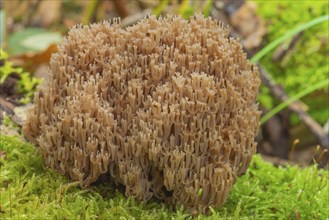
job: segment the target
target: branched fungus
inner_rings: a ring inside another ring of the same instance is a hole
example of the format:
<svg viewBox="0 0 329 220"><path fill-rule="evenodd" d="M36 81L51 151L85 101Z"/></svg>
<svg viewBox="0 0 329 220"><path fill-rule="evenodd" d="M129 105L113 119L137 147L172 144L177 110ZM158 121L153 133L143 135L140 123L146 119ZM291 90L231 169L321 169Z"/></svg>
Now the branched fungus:
<svg viewBox="0 0 329 220"><path fill-rule="evenodd" d="M205 212L209 206L218 207L224 203L232 186L239 175L245 172L255 151L254 138L258 131L259 113L256 99L260 82L257 69L249 63L238 41L228 37L228 32L219 21L196 14L188 21L175 16L158 19L152 15L133 26L122 30L118 21L79 26L72 28L56 54L52 56L49 70L51 78L41 86L36 94L24 130L25 135L39 146L46 165L80 182L81 187L85 187L96 181L103 174L115 183L124 185L126 195L145 201L153 196L174 205L183 205L191 212Z"/></svg>

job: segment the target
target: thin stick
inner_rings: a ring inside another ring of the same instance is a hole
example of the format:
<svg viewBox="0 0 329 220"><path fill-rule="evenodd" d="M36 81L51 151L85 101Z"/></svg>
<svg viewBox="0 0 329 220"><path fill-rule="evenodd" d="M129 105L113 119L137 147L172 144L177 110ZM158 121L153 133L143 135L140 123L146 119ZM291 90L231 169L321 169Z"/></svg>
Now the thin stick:
<svg viewBox="0 0 329 220"><path fill-rule="evenodd" d="M287 106L288 108L289 109L297 114L301 120L318 139L322 146L328 148L329 148L329 138L324 131L320 125L305 111L304 110L303 105L298 101L294 101ZM263 67L259 65L259 69L262 82L262 84L269 88L271 93L277 98L281 101L283 102L289 99L289 97L282 88L277 85L272 79Z"/></svg>

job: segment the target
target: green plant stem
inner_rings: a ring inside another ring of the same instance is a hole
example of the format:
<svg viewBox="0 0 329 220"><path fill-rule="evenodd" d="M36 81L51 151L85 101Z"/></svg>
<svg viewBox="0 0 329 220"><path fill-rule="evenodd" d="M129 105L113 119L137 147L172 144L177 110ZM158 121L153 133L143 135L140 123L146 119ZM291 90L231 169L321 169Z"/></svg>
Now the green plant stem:
<svg viewBox="0 0 329 220"><path fill-rule="evenodd" d="M85 9L84 14L85 15L84 18L84 24L88 24L94 22L96 22L92 20L94 19L96 14L97 8L100 2L99 0L91 0L93 1L89 1Z"/></svg>
<svg viewBox="0 0 329 220"><path fill-rule="evenodd" d="M169 0L161 0L159 4L156 8L153 9L153 13L157 16L158 16L162 13L169 3Z"/></svg>
<svg viewBox="0 0 329 220"><path fill-rule="evenodd" d="M180 15L184 15L184 12L188 9L190 2L190 0L183 0L178 10L178 14Z"/></svg>
<svg viewBox="0 0 329 220"><path fill-rule="evenodd" d="M309 22L305 23L286 33L286 34L275 40L262 49L250 59L251 64L252 63L255 63L259 61L262 58L270 51L277 47L279 45L284 41L292 37L298 33L304 30L323 22L329 20L329 15L325 15L314 19Z"/></svg>
<svg viewBox="0 0 329 220"><path fill-rule="evenodd" d="M329 83L329 79L327 79L327 80L319 82L318 83L311 86L302 91L301 91L283 102L274 108L269 112L262 117L260 121L261 124L263 124L272 117L279 112L288 106L295 101L309 94L318 89L328 87Z"/></svg>
<svg viewBox="0 0 329 220"><path fill-rule="evenodd" d="M205 6L203 10L203 13L205 17L208 17L210 13L213 3L213 0L206 0Z"/></svg>

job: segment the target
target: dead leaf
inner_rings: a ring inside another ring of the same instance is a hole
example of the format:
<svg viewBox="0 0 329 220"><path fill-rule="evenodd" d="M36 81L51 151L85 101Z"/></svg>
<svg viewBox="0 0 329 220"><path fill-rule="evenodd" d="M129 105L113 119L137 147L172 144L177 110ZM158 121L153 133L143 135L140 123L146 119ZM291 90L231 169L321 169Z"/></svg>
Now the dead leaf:
<svg viewBox="0 0 329 220"><path fill-rule="evenodd" d="M0 151L0 159L6 159L7 155L5 151Z"/></svg>
<svg viewBox="0 0 329 220"><path fill-rule="evenodd" d="M6 126L2 124L0 126L1 134L7 136L14 136L18 138L20 140L25 142L26 141L22 135L20 134L19 133L16 129Z"/></svg>
<svg viewBox="0 0 329 220"><path fill-rule="evenodd" d="M16 106L15 104L11 102L6 100L6 99L1 96L0 97L0 123L1 121L4 113L6 114L13 115L14 113L14 109Z"/></svg>
<svg viewBox="0 0 329 220"><path fill-rule="evenodd" d="M298 210L296 208L295 210L296 220L300 220L300 214Z"/></svg>
<svg viewBox="0 0 329 220"><path fill-rule="evenodd" d="M51 44L46 50L40 53L36 52L30 52L20 55L15 56L9 59L15 65L24 67L24 69L32 73L37 69L39 65L46 63L48 64L50 60L52 53L57 52L57 45L55 44Z"/></svg>
<svg viewBox="0 0 329 220"><path fill-rule="evenodd" d="M19 74L15 72L13 72L7 76L3 83L0 83L0 94L5 97L16 96L18 95L18 92L16 87L18 83L18 82L21 78ZM0 96L0 102L2 105L2 99Z"/></svg>
<svg viewBox="0 0 329 220"><path fill-rule="evenodd" d="M48 67L49 69L48 63L42 63L44 64L40 64L36 69L33 74L34 75L32 76L40 79L47 80L49 76L48 71Z"/></svg>
<svg viewBox="0 0 329 220"><path fill-rule="evenodd" d="M24 106L21 106L14 108L14 117L13 115L12 119L15 123L16 124L20 126L23 126L25 122L27 119L28 111L31 106L31 104L28 104Z"/></svg>
<svg viewBox="0 0 329 220"><path fill-rule="evenodd" d="M66 28L70 28L77 24L78 22L79 24L79 22L71 18L63 18L63 24Z"/></svg>
<svg viewBox="0 0 329 220"><path fill-rule="evenodd" d="M52 24L59 20L61 13L61 7L62 1L46 0L44 0L40 2L40 3L37 11L33 18L33 22L42 26L43 27L48 27Z"/></svg>
<svg viewBox="0 0 329 220"><path fill-rule="evenodd" d="M35 10L33 10L37 5L38 4L38 0L21 1L22 0L11 0L9 1L2 1L0 2L4 4L2 6L6 12L6 19L10 20L13 19L20 18L23 25L29 24L31 16L35 13Z"/></svg>
<svg viewBox="0 0 329 220"><path fill-rule="evenodd" d="M273 61L280 61L280 66L283 67L286 65L294 51L297 43L300 39L303 33L303 31L301 31L292 38L289 42L285 42L278 47L273 53L272 58Z"/></svg>
<svg viewBox="0 0 329 220"><path fill-rule="evenodd" d="M239 34L242 38L242 44L247 50L251 50L256 48L260 46L263 37L266 33L265 22L256 14L257 8L256 3L247 1L230 17L230 23Z"/></svg>
<svg viewBox="0 0 329 220"><path fill-rule="evenodd" d="M157 7L159 5L160 1L158 0L148 1L150 0L139 0L138 3L138 5L139 3L142 9L153 8Z"/></svg>

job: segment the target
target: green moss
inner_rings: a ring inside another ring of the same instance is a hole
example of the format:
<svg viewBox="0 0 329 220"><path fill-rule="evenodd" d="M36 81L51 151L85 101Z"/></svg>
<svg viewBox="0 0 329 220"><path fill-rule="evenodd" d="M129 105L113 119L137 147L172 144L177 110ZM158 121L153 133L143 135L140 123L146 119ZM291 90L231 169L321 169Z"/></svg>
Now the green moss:
<svg viewBox="0 0 329 220"><path fill-rule="evenodd" d="M1 135L0 140L0 166L1 170L0 183L1 200L0 205L0 219L7 219L187 219L193 219L180 208L176 211L160 202L153 200L147 204L138 202L131 198L127 198L110 184L103 184L80 190L76 183L64 177L55 171L45 168L36 147L30 144L21 142L16 138ZM297 167L277 168L262 160L259 154L253 158L252 163L247 173L238 179L230 194L229 199L221 209L211 209L211 214L207 216L200 215L197 219L234 219L245 218L256 219L260 218L267 219L295 219L297 215L302 219L324 219L329 217L328 203L329 199L329 187L328 183L329 171L319 170L314 166L303 169Z"/></svg>
<svg viewBox="0 0 329 220"><path fill-rule="evenodd" d="M309 29L303 32L300 38L297 42L292 53L286 56L284 63L272 61L272 56L274 51L262 59L261 62L278 83L284 86L290 96L320 81L328 78L328 22L324 22ZM280 37L290 30L297 26L312 20L317 17L328 14L329 5L328 1L299 1L297 4L290 1L256 1L258 5L258 13L266 21L267 25L268 33L265 40L265 45ZM316 97L312 94L302 99L309 107L310 115L323 125L329 117L328 105L329 103L327 98L329 94L327 89L317 93ZM275 104L265 91L261 91L260 100L267 108L272 108ZM289 40L284 44L288 47Z"/></svg>

